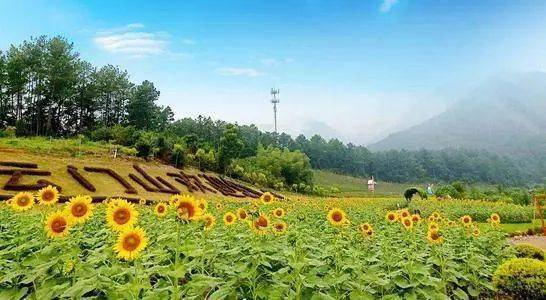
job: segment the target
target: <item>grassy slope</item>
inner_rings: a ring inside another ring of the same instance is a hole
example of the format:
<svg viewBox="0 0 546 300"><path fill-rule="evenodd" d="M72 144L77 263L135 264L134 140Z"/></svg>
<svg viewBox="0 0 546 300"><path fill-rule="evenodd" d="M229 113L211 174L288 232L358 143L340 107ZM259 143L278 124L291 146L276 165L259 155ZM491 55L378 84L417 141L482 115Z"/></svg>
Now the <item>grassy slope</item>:
<svg viewBox="0 0 546 300"><path fill-rule="evenodd" d="M342 196L353 197L372 197L375 195L367 190L367 179L337 174L331 172L319 170L314 170L314 176L315 184L324 187L335 187L339 189ZM384 182L378 182L376 189L375 196L400 196L409 187L413 184L404 184Z"/></svg>

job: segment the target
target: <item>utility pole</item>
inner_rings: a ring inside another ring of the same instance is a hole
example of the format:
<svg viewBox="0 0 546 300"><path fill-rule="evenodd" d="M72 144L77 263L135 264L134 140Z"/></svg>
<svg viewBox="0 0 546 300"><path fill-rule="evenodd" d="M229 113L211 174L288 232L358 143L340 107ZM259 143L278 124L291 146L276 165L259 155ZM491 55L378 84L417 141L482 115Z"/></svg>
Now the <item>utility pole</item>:
<svg viewBox="0 0 546 300"><path fill-rule="evenodd" d="M276 135L277 133L277 105L280 101L277 97L277 96L279 93L279 89L276 89L272 88L271 91L272 98L271 103L273 104L274 118L274 131Z"/></svg>

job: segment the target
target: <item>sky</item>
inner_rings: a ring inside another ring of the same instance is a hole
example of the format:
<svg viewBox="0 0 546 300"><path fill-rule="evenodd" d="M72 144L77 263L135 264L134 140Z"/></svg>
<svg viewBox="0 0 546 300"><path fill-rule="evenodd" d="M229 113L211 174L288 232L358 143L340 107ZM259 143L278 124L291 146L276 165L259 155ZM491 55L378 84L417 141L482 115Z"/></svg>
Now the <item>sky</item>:
<svg viewBox="0 0 546 300"><path fill-rule="evenodd" d="M358 0L324 1L318 0L282 1L250 0L210 1L206 0L186 1L54 1L0 0L0 50L34 36L45 35L61 35L72 41L82 58L98 66L113 64L128 70L134 83L151 80L161 92L159 103L173 107L177 118L202 115L242 124L255 124L261 129L271 131L273 127L273 114L269 91L273 87L280 89L279 130L293 135L318 133L326 137L364 145L378 140L391 133L419 123L441 112L479 82L500 72L546 71L546 1L464 1Z"/></svg>

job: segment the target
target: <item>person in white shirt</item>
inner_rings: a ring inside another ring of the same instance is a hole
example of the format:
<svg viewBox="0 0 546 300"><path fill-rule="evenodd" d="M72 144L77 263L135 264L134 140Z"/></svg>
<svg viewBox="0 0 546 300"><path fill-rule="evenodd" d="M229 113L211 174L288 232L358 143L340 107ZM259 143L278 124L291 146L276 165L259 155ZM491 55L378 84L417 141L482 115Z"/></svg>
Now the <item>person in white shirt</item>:
<svg viewBox="0 0 546 300"><path fill-rule="evenodd" d="M370 176L372 177L367 181L368 189L370 191L373 193L375 192L375 187L377 183L376 182L374 179L374 176Z"/></svg>

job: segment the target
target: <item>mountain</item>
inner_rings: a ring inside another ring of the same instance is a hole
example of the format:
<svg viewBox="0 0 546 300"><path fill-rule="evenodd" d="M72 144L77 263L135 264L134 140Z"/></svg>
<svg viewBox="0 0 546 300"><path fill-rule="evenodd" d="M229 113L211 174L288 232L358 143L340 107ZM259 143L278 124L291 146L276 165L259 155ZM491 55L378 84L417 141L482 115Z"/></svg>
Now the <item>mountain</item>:
<svg viewBox="0 0 546 300"><path fill-rule="evenodd" d="M458 101L446 111L420 124L399 132L395 133L376 143L369 145L370 150L409 149L407 150L456 148L481 149L501 155L509 156L531 167L539 170L541 177L546 176L546 73L534 72L493 78L482 83L465 97Z"/></svg>

